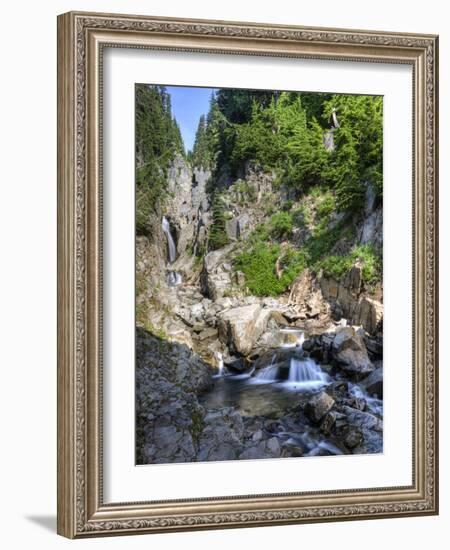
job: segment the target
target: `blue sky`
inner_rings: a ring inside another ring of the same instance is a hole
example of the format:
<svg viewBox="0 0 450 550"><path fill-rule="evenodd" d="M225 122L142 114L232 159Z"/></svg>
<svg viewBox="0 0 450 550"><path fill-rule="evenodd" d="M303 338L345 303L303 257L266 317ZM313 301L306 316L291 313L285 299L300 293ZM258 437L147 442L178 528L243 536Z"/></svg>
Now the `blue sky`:
<svg viewBox="0 0 450 550"><path fill-rule="evenodd" d="M179 124L184 143L186 150L192 150L195 139L195 135L197 128L200 116L208 113L210 97L214 89L210 88L175 86L167 86L166 89L171 96L172 114Z"/></svg>

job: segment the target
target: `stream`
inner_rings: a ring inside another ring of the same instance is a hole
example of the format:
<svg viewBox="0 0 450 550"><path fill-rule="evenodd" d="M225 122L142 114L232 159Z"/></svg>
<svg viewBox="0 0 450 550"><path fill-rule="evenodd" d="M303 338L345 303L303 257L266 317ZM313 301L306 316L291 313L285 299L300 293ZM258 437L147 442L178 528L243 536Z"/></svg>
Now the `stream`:
<svg viewBox="0 0 450 550"><path fill-rule="evenodd" d="M333 455L349 453L340 441L321 432L318 426L311 422L302 414L293 412L298 410L316 394L338 379L329 374L313 359L305 355L302 346L305 336L303 331L296 329L280 329L278 333L280 344L279 348L268 351L256 360L252 369L244 373L235 373L223 366L223 361L219 361L219 366L212 390L200 397L201 404L208 410L216 410L226 407L234 407L248 422L253 417L263 417L273 422L268 432L277 437L281 445L296 445L305 450L302 456ZM362 386L348 382L348 397L366 401L366 411L381 419L383 415L383 401L367 395Z"/></svg>

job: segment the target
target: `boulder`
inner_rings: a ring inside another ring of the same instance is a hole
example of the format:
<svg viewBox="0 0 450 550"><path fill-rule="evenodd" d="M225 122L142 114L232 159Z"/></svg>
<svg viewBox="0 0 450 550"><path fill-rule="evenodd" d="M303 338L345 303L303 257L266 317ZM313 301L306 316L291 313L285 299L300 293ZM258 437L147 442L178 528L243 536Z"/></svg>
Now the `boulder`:
<svg viewBox="0 0 450 550"><path fill-rule="evenodd" d="M270 309L263 309L258 303L226 310L218 315L218 320L219 338L221 342L229 346L231 351L244 355L248 355L258 339L265 330L271 313Z"/></svg>
<svg viewBox="0 0 450 550"><path fill-rule="evenodd" d="M361 375L370 373L374 368L368 356L363 339L353 327L339 327L336 331L332 346L332 357L341 367L345 371L350 374L354 374Z"/></svg>
<svg viewBox="0 0 450 550"><path fill-rule="evenodd" d="M305 405L305 413L314 423L319 423L322 419L332 408L335 402L334 399L325 392L322 392L312 397Z"/></svg>

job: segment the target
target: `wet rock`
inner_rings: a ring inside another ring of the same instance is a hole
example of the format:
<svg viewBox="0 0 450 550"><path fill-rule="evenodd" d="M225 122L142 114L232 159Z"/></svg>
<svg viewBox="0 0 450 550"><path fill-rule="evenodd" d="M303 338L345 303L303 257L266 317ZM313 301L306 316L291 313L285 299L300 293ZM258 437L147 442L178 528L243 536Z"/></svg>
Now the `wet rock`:
<svg viewBox="0 0 450 550"><path fill-rule="evenodd" d="M315 340L313 339L309 339L304 341L302 346L303 350L308 352L313 350L316 344Z"/></svg>
<svg viewBox="0 0 450 550"><path fill-rule="evenodd" d="M330 411L333 406L335 402L333 398L325 392L322 392L312 397L306 404L305 407L305 413L314 423L319 423L322 418Z"/></svg>

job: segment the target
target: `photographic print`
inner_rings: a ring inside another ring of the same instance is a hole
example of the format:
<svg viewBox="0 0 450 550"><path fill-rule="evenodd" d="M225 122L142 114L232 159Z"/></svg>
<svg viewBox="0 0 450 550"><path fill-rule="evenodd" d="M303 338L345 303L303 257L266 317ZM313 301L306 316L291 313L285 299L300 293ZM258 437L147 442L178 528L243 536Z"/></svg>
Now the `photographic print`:
<svg viewBox="0 0 450 550"><path fill-rule="evenodd" d="M135 86L136 342L136 464L145 464L239 460L383 453L383 97L309 92L167 86L142 83Z"/></svg>

